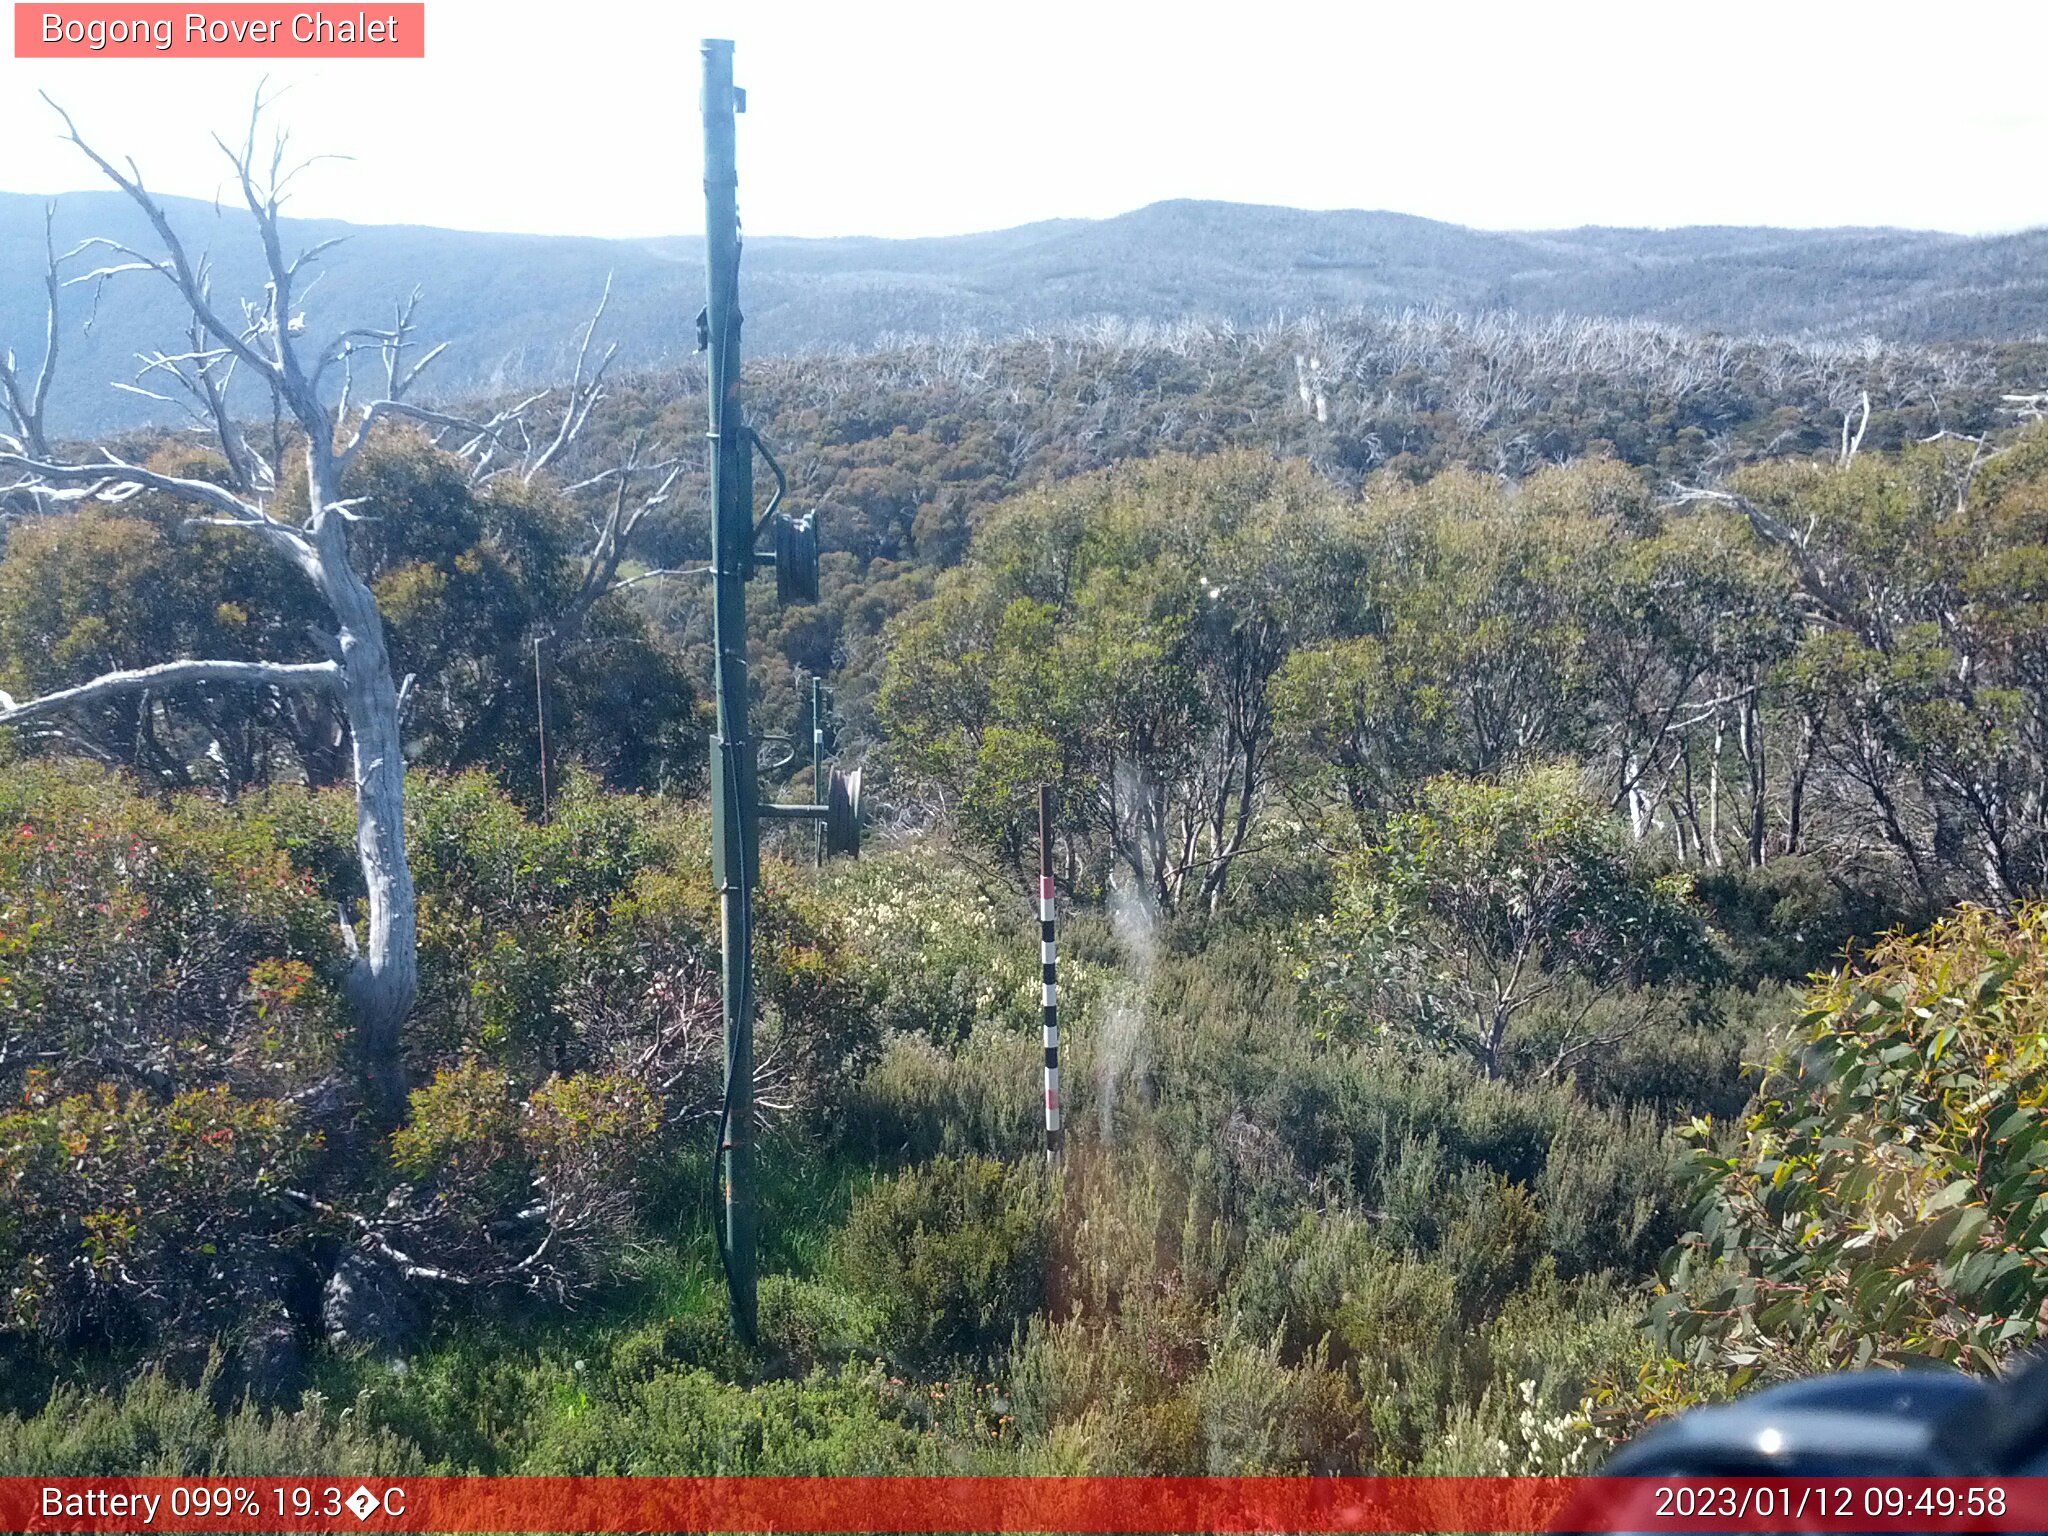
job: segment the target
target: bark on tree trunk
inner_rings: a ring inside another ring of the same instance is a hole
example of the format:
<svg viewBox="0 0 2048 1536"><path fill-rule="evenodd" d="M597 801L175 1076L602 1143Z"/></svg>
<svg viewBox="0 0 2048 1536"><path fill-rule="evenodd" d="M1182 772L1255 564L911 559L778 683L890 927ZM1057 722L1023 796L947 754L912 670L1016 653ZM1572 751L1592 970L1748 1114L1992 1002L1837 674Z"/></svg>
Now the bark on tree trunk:
<svg viewBox="0 0 2048 1536"><path fill-rule="evenodd" d="M1784 851L1787 855L1796 855L1801 851L1804 825L1804 801L1806 782L1813 758L1815 741L1815 728L1811 714L1802 714L1799 753L1789 776L1787 804L1787 826Z"/></svg>
<svg viewBox="0 0 2048 1536"><path fill-rule="evenodd" d="M376 652L360 668L345 666L343 701L350 726L357 793L357 848L367 893L368 941L352 967L349 986L359 1015L365 1079L379 1112L396 1119L404 1109L407 1091L400 1035L417 993L415 898L405 848L403 820L403 766L397 698L380 634L352 647Z"/></svg>
<svg viewBox="0 0 2048 1536"><path fill-rule="evenodd" d="M1749 868L1762 868L1767 856L1767 762L1762 720L1757 691L1753 688L1743 707L1742 724L1742 747L1749 778L1750 800L1746 843Z"/></svg>
<svg viewBox="0 0 2048 1536"><path fill-rule="evenodd" d="M331 513L318 525L319 583L336 620L341 662L340 703L349 727L357 812L357 853L367 895L367 936L351 967L347 985L357 1018L361 1066L373 1112L388 1122L402 1118L408 1098L401 1032L417 995L417 930L415 895L404 841L404 762L398 690L375 596L348 559L344 521Z"/></svg>

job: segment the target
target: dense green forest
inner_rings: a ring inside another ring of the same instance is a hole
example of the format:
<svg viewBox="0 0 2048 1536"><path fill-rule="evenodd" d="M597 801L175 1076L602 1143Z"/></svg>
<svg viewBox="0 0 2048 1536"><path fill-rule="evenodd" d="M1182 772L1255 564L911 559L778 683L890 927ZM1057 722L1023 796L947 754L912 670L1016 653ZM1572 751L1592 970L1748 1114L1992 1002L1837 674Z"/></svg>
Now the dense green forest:
<svg viewBox="0 0 2048 1536"><path fill-rule="evenodd" d="M871 770L876 808L864 857L815 869L802 842L769 849L762 892L763 1341L733 1342L710 1227L719 1048L717 925L702 802L708 621L688 569L703 560L700 464L662 457L702 433L701 374L614 380L570 453L538 473L492 477L414 424L387 424L347 466L349 552L376 595L405 688L406 819L419 912L419 991L402 1037L411 1097L393 1121L361 1093L346 983L363 898L343 720L323 697L222 682L108 696L7 732L0 775L0 1471L956 1472L1555 1471L1585 1468L1647 1417L1788 1373L1924 1355L1989 1370L2041 1333L2048 1192L2034 1154L2048 1074L2038 900L2048 893L2048 433L2005 397L2039 386L2040 348L1845 348L1434 316L1230 329L1115 330L750 364L754 417L827 527L822 601L754 607L755 676L769 726L804 739L810 672L834 684L836 751ZM0 569L0 687L20 698L184 654L317 663L301 574L149 490L9 517ZM1041 1156L1032 806L1055 787L1070 1153L1056 1174ZM159 472L230 483L234 464L160 439L133 443ZM590 530L646 495L631 547L590 554Z"/></svg>

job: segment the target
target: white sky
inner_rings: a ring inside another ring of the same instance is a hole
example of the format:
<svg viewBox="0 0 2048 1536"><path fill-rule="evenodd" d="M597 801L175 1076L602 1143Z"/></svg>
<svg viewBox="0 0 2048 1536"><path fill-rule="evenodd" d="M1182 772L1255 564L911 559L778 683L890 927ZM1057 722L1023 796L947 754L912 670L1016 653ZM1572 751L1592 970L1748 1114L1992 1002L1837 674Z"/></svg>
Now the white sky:
<svg viewBox="0 0 2048 1536"><path fill-rule="evenodd" d="M260 74L290 88L280 108L299 148L351 154L303 178L293 212L367 221L625 237L699 229L698 38L734 37L737 79L751 95L740 138L742 213L752 233L941 235L1061 216L1107 216L1166 197L1198 197L1319 207L1385 208L1496 229L1608 224L1888 224L1979 232L2048 224L2048 185L2037 156L2048 137L2048 4L2040 0L1776 0L1335 1L1222 4L1215 0L845 0L841 3L632 0L429 0L425 61L0 60L0 190L49 192L94 184L35 93L48 89L104 150L133 153L156 189L213 197L220 176L211 130L235 131ZM330 13L376 12L375 0L326 0Z"/></svg>

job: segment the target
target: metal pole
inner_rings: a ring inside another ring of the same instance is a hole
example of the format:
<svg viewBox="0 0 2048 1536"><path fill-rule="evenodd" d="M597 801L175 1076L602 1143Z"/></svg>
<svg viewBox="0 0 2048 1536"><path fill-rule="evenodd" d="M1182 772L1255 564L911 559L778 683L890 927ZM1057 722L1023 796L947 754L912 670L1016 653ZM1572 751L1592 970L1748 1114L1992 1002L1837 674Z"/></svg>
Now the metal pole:
<svg viewBox="0 0 2048 1536"><path fill-rule="evenodd" d="M757 875L756 755L748 724L745 586L752 564L751 444L739 404L741 313L737 293L740 247L736 192L735 114L743 104L732 83L732 42L707 38L701 45L707 295L704 336L708 352L709 452L711 488L717 730L712 742L714 805L714 880L720 893L723 963L724 1088L718 1149L724 1209L721 1248L730 1292L732 1329L746 1343L756 1338L756 1221L752 1147L753 1001L751 900Z"/></svg>
<svg viewBox="0 0 2048 1536"><path fill-rule="evenodd" d="M826 692L821 676L814 676L812 690L812 736L814 767L814 803L823 804L826 800L826 787L824 764L824 700ZM821 869L824 861L826 836L824 823L820 820L814 828L814 865Z"/></svg>
<svg viewBox="0 0 2048 1536"><path fill-rule="evenodd" d="M537 634L534 639L534 662L538 736L540 805L541 821L547 821L549 814L549 791L546 704L543 681L542 658L543 639Z"/></svg>
<svg viewBox="0 0 2048 1536"><path fill-rule="evenodd" d="M1049 786L1040 785L1038 799L1040 858L1039 902L1041 929L1042 979L1042 1019L1044 1056L1045 1148L1049 1165L1059 1165L1064 1147L1059 1072L1059 1032L1057 998L1056 920L1051 825L1051 795Z"/></svg>

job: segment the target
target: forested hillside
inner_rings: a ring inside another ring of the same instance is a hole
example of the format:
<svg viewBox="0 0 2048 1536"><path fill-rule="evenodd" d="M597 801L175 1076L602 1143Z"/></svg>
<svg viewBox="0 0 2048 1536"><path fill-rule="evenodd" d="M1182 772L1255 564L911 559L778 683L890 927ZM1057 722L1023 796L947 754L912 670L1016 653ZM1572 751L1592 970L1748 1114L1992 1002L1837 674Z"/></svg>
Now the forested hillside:
<svg viewBox="0 0 2048 1536"><path fill-rule="evenodd" d="M1631 469L1650 500L1720 484L1743 466L1778 458L1840 459L1844 453L2011 431L2048 368L2048 346L1915 347L1727 340L1642 324L1412 316L1311 321L1250 331L1200 326L1102 328L1025 340L912 344L869 355L763 359L749 370L752 416L788 467L796 504L820 510L826 552L823 603L790 615L758 610L755 633L763 653L756 680L776 721L795 725L790 668L835 674L846 724L869 741L889 616L928 593L934 573L959 563L990 508L1021 489L1166 451L1204 456L1232 446L1301 460L1348 492L1379 474L1387 484L1414 484L1458 465L1515 480L1578 458L1611 458ZM701 405L701 371L621 380L595 412L571 473L594 473L632 439L683 450L676 515L650 519L635 550L642 564L667 570L703 561L702 462L691 451ZM706 669L704 621L689 583L663 583L650 599Z"/></svg>
<svg viewBox="0 0 2048 1536"><path fill-rule="evenodd" d="M778 607L757 583L750 669L765 728L868 769L872 819L862 858L814 867L806 836L770 838L759 897L762 1340L732 1338L711 1222L721 1074L718 911L709 868L701 369L584 371L522 411L499 391L412 414L313 398L211 443L144 431L82 468L8 449L0 616L0 1384L0 1472L1545 1472L1583 1469L1648 1418L1767 1379L1877 1359L1996 1368L2044 1330L2041 901L2048 893L2048 350L2030 342L1741 341L1646 323L1401 314L1257 325L1133 324L751 361L750 417L826 530L820 600ZM383 1036L361 988L390 886L359 733L393 722L417 985ZM1043 1159L1034 808L1053 789L1069 1137L1061 1168ZM250 368L286 354L288 319L251 325ZM366 593L347 645L310 618L351 602ZM833 717L811 721L807 673L834 687Z"/></svg>
<svg viewBox="0 0 2048 1536"><path fill-rule="evenodd" d="M1591 229L1526 233L1485 232L1394 213L1292 209L1179 200L1099 221L1065 220L979 234L918 240L749 238L748 347L782 354L873 348L905 336L1008 335L1106 320L1170 325L1186 320L1254 327L1310 314L1396 314L1412 308L1643 320L1733 335L1775 334L1895 342L2007 341L2048 332L2047 242L2039 231L1980 238L1901 230ZM443 399L549 383L568 373L573 333L611 277L624 365L673 367L695 345L690 323L703 300L702 243L694 237L632 241L541 237L285 219L285 242L296 249L346 237L321 257L322 283L306 295L307 319L320 333L389 324L393 302L417 283L427 331L452 345L432 384ZM53 398L53 420L80 434L174 419L161 402L106 387L135 381L137 349L173 346L185 325L169 291L130 282L71 293L75 316L99 306L94 325L69 340L74 354ZM0 192L0 336L41 335L45 199ZM194 248L213 252L223 292L260 286L246 213L168 197L164 207ZM148 232L118 193L68 193L54 201L57 251L96 235L136 246ZM87 273L97 264L87 251L66 272Z"/></svg>

